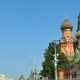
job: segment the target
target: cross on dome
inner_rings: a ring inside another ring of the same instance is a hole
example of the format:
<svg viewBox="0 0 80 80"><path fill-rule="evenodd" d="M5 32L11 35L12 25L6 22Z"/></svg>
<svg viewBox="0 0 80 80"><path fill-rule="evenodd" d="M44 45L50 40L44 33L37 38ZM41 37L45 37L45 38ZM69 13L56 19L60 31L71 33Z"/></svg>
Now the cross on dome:
<svg viewBox="0 0 80 80"><path fill-rule="evenodd" d="M65 19L67 19L67 15L65 11Z"/></svg>

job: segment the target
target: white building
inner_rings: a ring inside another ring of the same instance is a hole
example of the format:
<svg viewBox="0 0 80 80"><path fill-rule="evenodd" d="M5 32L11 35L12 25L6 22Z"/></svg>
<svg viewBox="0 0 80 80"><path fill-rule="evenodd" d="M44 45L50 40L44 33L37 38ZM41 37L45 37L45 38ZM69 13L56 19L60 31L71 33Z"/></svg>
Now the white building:
<svg viewBox="0 0 80 80"><path fill-rule="evenodd" d="M4 74L0 74L0 80L14 80L14 79L6 77Z"/></svg>
<svg viewBox="0 0 80 80"><path fill-rule="evenodd" d="M4 74L0 74L0 80L5 80L5 75Z"/></svg>

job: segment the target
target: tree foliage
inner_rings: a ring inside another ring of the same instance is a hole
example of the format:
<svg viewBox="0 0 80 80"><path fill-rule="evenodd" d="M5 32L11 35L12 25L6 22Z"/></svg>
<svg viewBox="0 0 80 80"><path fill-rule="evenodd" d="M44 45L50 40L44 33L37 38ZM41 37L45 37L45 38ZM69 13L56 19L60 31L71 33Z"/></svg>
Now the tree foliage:
<svg viewBox="0 0 80 80"><path fill-rule="evenodd" d="M48 49L45 50L44 57L45 59L42 64L43 70L41 70L41 75L45 77L50 77L54 78L55 72L54 73L55 70L54 61L55 47L56 44L56 53L59 54L58 58L59 62L58 60L58 67L57 65L58 69L58 73L62 70L67 70L67 66L68 66L67 62L68 62L67 58L64 53L62 53L60 49L60 45L55 43L56 42L53 42L49 43Z"/></svg>

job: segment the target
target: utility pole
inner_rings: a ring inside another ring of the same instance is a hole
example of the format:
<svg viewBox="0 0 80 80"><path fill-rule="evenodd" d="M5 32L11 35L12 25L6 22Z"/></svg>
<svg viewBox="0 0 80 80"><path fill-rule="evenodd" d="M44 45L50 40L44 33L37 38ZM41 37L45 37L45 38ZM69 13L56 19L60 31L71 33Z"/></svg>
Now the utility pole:
<svg viewBox="0 0 80 80"><path fill-rule="evenodd" d="M55 45L55 51L54 60L55 72L55 80L58 80L57 69L57 65L58 59L56 58L60 55L58 54L56 54L56 43ZM55 42L60 41L58 40L52 40Z"/></svg>

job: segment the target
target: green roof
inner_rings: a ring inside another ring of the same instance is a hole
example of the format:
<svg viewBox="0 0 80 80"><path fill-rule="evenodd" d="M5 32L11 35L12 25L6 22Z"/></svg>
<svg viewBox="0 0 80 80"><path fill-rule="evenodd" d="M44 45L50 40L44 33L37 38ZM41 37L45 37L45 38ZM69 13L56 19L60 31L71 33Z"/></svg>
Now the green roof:
<svg viewBox="0 0 80 80"><path fill-rule="evenodd" d="M80 50L79 52L77 48L76 47L75 54L73 57L67 59L71 62L72 61L76 63L80 62Z"/></svg>

